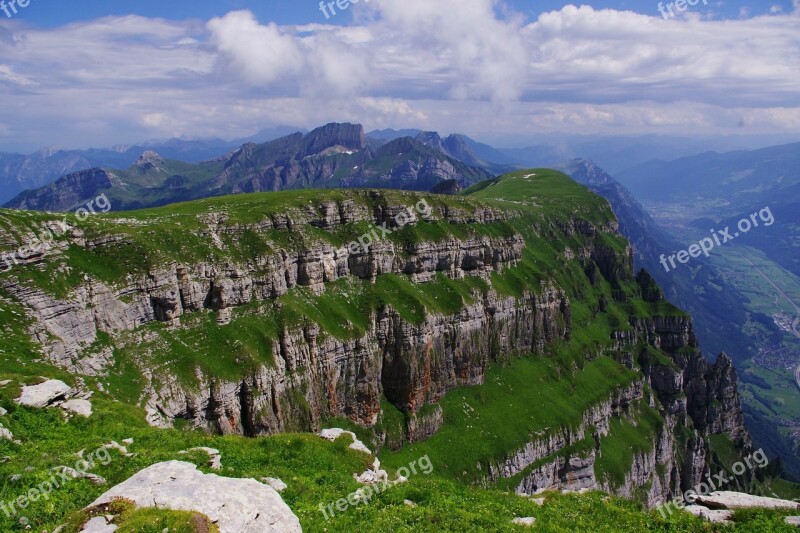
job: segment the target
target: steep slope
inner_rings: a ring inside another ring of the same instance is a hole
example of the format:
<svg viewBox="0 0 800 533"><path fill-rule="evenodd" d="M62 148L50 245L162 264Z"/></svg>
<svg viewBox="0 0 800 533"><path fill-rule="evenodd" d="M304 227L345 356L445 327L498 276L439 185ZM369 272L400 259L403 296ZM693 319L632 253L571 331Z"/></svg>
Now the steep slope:
<svg viewBox="0 0 800 533"><path fill-rule="evenodd" d="M297 135L264 145L248 145L232 157L224 171L215 181L215 186L227 192L250 192L306 188L365 187L373 186L413 190L428 190L442 182L452 180L466 186L491 177L488 173L463 163L408 137L393 139L377 146L368 144L362 126L342 124L331 124L302 137Z"/></svg>
<svg viewBox="0 0 800 533"><path fill-rule="evenodd" d="M26 189L38 188L50 183L59 177L77 171L87 169L93 166L91 161L79 154L59 151L42 150L33 154L27 155L12 153L0 153L0 203L5 203Z"/></svg>
<svg viewBox="0 0 800 533"><path fill-rule="evenodd" d="M35 255L16 254L14 268L0 276L4 301L24 312L25 321L11 320L16 336L36 340L37 359L82 377L119 400L144 407L149 422L157 426L186 425L218 433L254 436L283 432L317 430L333 418L368 432L388 465L398 467L425 452L435 461L441 477L463 482L505 486L527 493L542 488L600 488L655 504L697 483L712 469L730 468L715 445L744 454L751 450L737 395L735 371L725 355L712 366L699 353L689 317L667 303L645 272L633 277L632 257L606 202L559 173L542 169L513 174L478 185L463 198L394 191L297 191L218 198L115 216L99 215L82 222L68 215L69 231L56 236L54 245ZM57 219L52 215L3 211L0 224L4 249L16 249ZM11 352L5 365L23 369L31 351ZM753 485L751 472L731 482L739 488Z"/></svg>
<svg viewBox="0 0 800 533"><path fill-rule="evenodd" d="M748 321L743 303L745 299L736 288L727 284L711 263L703 258L697 258L697 269L682 269L666 272L658 260L661 254L670 253L685 247L658 225L629 191L603 170L588 160L575 160L564 170L574 179L609 201L620 224L620 231L629 241L633 248L635 268L645 268L656 280L671 302L688 311L692 316L701 346L707 353L726 352L739 362L752 357L756 352L753 340L745 336L741 330L741 325Z"/></svg>

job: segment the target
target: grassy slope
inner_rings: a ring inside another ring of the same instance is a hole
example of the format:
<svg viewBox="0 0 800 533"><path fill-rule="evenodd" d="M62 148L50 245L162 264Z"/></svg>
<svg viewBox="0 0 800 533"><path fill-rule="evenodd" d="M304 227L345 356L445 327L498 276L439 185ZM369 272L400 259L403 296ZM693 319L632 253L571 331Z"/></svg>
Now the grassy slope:
<svg viewBox="0 0 800 533"><path fill-rule="evenodd" d="M599 495L551 496L543 508L513 494L471 487L475 462L496 459L543 430L576 424L583 409L634 379L636 375L608 356L593 356L607 341L611 328L623 328L626 314L680 313L672 308L652 309L640 302L625 305L609 301L608 313L596 312L599 299L610 292L607 282L592 288L576 264L556 258L565 247L579 242L566 242L549 233L543 221L579 215L601 225L609 217L606 203L554 172L537 170L535 181L521 172L474 193L485 202L522 212L520 217L507 225L485 228L414 228L435 240L453 232L522 233L528 242L520 265L494 276L490 283L501 293L517 295L551 277L583 298L572 298L574 338L552 349L547 357L502 361L490 367L485 386L453 390L443 401L446 425L432 440L381 455L392 470L428 453L434 467L432 475L413 477L408 484L391 489L366 507L354 508L326 523L317 507L357 489L351 473L362 471L370 459L345 449L344 441L331 444L311 435L281 435L256 439L210 436L191 431L161 431L145 426L141 410L116 398L135 403L137 388L132 359L142 354L126 347L116 353L121 362L119 373L110 379L114 396L98 392L93 399L95 413L90 420L75 418L65 422L58 412L20 409L11 402L19 389L15 383L0 389L0 404L10 412L0 419L24 445L0 441L0 455L11 459L0 464L0 495L7 501L48 477L47 467L74 463L74 452L133 436L135 457L124 458L113 452L113 463L95 470L114 484L155 461L182 458L177 452L197 445L221 449L225 476L280 477L290 485L283 496L308 531L510 530L513 516L536 516L547 531L566 531L590 527L628 531L665 529L666 524L654 514L643 512L637 504ZM197 363L216 373L237 372L233 360L211 362L197 349L215 341L220 352L240 340L236 357L249 356L255 363L269 359L268 344L275 321L301 314L318 321L326 333L345 339L364 330L364 313L378 304L393 304L412 322L431 312L453 312L488 288L482 280L454 281L440 277L422 289L401 276L386 276L374 286L351 279L334 284L320 297L298 289L286 296L281 317L270 316L270 309L259 309L261 320L253 319L256 309L240 309L231 325L221 328L200 313L186 332L168 333L158 324L148 325L167 346L171 367L189 370ZM302 191L212 199L125 215L147 222L147 226L120 224L110 216L92 217L84 226L88 233L125 231L133 244L110 247L110 255L92 257L82 250L69 251L76 271L36 273L31 281L65 294L77 283L76 272L85 270L113 285L125 271L108 267L124 257L135 272L176 254L189 260L225 253L204 242L186 237L199 229L196 214L225 209L232 221L257 222L269 213L307 205L321 197L342 198L342 191ZM43 376L72 379L36 359L38 350L27 337L22 310L0 293L0 314L5 331L0 378L29 383ZM51 529L69 512L82 508L104 489L78 480L25 511L34 530ZM776 514L745 516L744 531L774 523ZM708 530L699 521L681 514L668 519L683 530ZM333 237L310 231L281 244L299 246ZM626 460L610 454L600 474L619 475ZM0 218L15 225L41 217L1 211ZM632 434L622 421L603 445L618 448L614 441ZM456 208L475 204L466 198L428 197ZM22 527L0 513L0 529L14 531ZM411 206L420 196L386 191ZM386 419L402 417L387 405ZM626 243L612 238L607 244L622 249ZM405 498L419 504L414 509L403 504ZM21 474L21 480L10 482L12 474ZM187 456L202 465L203 457ZM622 288L634 292L633 284Z"/></svg>

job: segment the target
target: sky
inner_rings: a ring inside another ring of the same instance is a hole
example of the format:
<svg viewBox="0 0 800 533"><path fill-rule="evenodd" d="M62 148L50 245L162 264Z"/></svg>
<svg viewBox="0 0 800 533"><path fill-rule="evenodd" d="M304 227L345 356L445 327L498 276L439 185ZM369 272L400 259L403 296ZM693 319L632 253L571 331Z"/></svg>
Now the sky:
<svg viewBox="0 0 800 533"><path fill-rule="evenodd" d="M672 2L604 0L577 4L552 0L362 0L343 9L310 0L178 0L98 1L28 0L26 7L4 0L0 4L0 152L30 152L43 147L86 148L170 138L243 137L272 126L288 125L310 129L331 121L363 123L367 129L408 128L464 133L482 140L553 133L711 135L800 134L800 0L694 0L681 11Z"/></svg>

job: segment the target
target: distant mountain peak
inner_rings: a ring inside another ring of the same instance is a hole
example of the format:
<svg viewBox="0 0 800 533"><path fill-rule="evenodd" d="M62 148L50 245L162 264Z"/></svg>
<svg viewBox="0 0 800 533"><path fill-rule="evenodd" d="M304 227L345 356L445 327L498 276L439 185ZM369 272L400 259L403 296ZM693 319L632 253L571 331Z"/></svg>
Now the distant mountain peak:
<svg viewBox="0 0 800 533"><path fill-rule="evenodd" d="M415 139L423 144L436 149L440 151L444 151L444 148L442 144L442 139L440 135L436 132L429 131L425 131L418 134Z"/></svg>
<svg viewBox="0 0 800 533"><path fill-rule="evenodd" d="M141 171L147 173L154 171L161 172L167 172L164 168L166 165L166 161L156 152L151 150L147 150L135 161L134 166Z"/></svg>
<svg viewBox="0 0 800 533"><path fill-rule="evenodd" d="M333 148L340 148L335 151L358 151L363 150L366 146L366 135L363 126L359 124L339 123L330 123L315 129L304 136L302 155L305 156L317 155Z"/></svg>
<svg viewBox="0 0 800 533"><path fill-rule="evenodd" d="M52 156L63 150L62 148L57 146L52 146L50 147L46 147L41 149L36 152L36 154L43 158L47 158Z"/></svg>

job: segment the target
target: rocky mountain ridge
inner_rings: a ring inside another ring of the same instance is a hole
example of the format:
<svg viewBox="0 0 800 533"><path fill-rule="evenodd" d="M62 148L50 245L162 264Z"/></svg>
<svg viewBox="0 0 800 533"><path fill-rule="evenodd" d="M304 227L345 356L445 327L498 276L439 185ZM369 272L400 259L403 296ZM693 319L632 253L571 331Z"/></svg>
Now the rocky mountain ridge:
<svg viewBox="0 0 800 533"><path fill-rule="evenodd" d="M631 255L606 204L561 175L540 170L511 175L484 185L461 199L393 191L351 191L287 193L277 196L250 195L175 207L152 218L103 216L78 224L48 252L25 259L24 268L3 279L3 291L26 308L32 320L29 330L50 362L73 372L105 380L119 365L133 365L141 375L140 400L152 425L167 426L179 421L222 434L259 435L319 429L332 416L372 429L385 447L434 442L446 422L441 402L457 387L483 386L490 367L524 356L545 358L567 345L576 358L562 370L581 376L580 364L608 364L618 376L608 382L606 396L586 401L585 410L573 423L522 439L516 447L483 458L477 476L486 482L515 477L519 491L530 492L543 488L601 488L628 496L645 490L644 500L652 506L702 479L713 459L709 435L722 435L745 452L751 444L742 424L734 370L726 356L711 366L700 355L689 319L663 303L663 297L644 274L634 280ZM650 417L652 448L634 455L621 483L603 475L597 461L617 424L641 424ZM385 225L396 232L357 252L339 244L368 228ZM189 339L221 334L227 328L243 328L223 351L209 345L188 346ZM16 245L26 236L12 212L6 212L2 242ZM431 208L402 229L394 221L397 214L424 200ZM588 343L582 340L595 320L609 324L607 336ZM97 256L107 262L127 261L122 276L94 266ZM402 414L396 434L384 424L390 410ZM24 274L45 268L55 277L44 283ZM71 285L66 292L53 290L59 276ZM229 361L235 370L213 369L221 361ZM182 358L176 342L187 346L189 359ZM519 204L521 186L532 205ZM70 276L76 264L83 264L81 277ZM642 316L635 306L653 308ZM361 142L354 135L340 142Z"/></svg>
<svg viewBox="0 0 800 533"><path fill-rule="evenodd" d="M361 187L382 187L423 191L451 181L463 188L492 176L484 169L471 166L409 137L397 139L378 146L368 143L363 127L355 124L329 124L305 134L295 133L263 144L247 143L223 156L197 164L165 159L153 150L148 150L127 170L93 168L67 175L44 187L23 192L4 205L12 208L57 211L68 211L101 194L106 194L116 211L143 208L220 195L308 188ZM161 161L158 165L142 165L142 158Z"/></svg>

